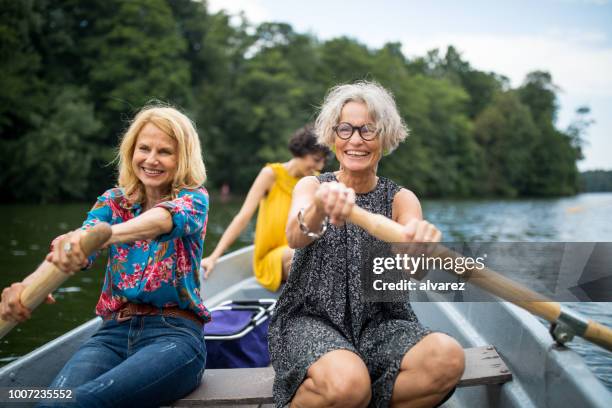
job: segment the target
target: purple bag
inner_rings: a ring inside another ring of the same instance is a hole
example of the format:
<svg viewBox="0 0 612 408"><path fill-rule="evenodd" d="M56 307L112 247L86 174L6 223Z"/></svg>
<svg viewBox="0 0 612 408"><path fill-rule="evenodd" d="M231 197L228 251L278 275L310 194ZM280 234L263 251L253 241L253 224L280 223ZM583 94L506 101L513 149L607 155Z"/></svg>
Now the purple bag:
<svg viewBox="0 0 612 408"><path fill-rule="evenodd" d="M212 321L204 326L204 334L207 352L206 369L225 368L238 368L267 367L270 362L267 338L269 319L276 303L275 299L259 299L261 300L238 301L227 301L212 309Z"/></svg>

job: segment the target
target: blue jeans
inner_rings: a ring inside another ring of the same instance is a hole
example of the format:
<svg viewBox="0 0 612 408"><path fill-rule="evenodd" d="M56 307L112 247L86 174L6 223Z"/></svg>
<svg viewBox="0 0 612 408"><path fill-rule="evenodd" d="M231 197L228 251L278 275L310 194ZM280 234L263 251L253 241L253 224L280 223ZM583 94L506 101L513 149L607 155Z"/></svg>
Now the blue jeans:
<svg viewBox="0 0 612 408"><path fill-rule="evenodd" d="M204 371L206 356L206 351L201 325L187 319L176 317L152 316L139 316L120 323L113 320L104 321L101 328L82 346L68 362L53 381L49 388L72 389L77 402L55 401L51 403L45 402L40 406L99 407L155 407L168 404L187 395L199 385Z"/></svg>

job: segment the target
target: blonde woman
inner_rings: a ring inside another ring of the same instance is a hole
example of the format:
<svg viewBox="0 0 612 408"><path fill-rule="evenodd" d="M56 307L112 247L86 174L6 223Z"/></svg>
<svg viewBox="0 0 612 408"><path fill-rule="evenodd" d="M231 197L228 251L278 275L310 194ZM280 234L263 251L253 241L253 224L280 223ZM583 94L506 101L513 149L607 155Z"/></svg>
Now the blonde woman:
<svg viewBox="0 0 612 408"><path fill-rule="evenodd" d="M287 279L293 252L287 245L285 227L293 189L300 178L316 174L323 169L326 157L329 153L328 148L318 143L312 126L306 125L295 132L291 138L288 146L293 158L287 162L266 164L253 183L241 208L224 233L212 254L201 261L205 279L211 273L218 259L232 244L248 224L256 210L259 206L254 242L255 248L253 261L255 277L262 286L272 291L277 291L281 283Z"/></svg>
<svg viewBox="0 0 612 408"><path fill-rule="evenodd" d="M433 333L422 327L408 302L373 303L365 301L360 275L368 248L376 244L377 239L355 225L345 222L355 204L371 212L384 215L405 226L405 241L410 242L438 242L442 234L437 228L423 219L419 200L412 192L377 174L378 164L384 153L391 153L408 134L390 93L376 83L361 82L334 87L328 94L316 122L316 131L319 142L333 148L340 165L339 171L304 178L295 186L286 230L289 247L296 248L288 281L279 299L269 330L269 346L272 363L275 370L274 397L277 406L316 407L341 406L345 407L388 406L432 407L446 399L461 376L464 366L463 349L453 338L441 333Z"/></svg>
<svg viewBox="0 0 612 408"><path fill-rule="evenodd" d="M112 235L108 242L108 260L104 284L95 312L103 318L102 327L74 354L49 387L73 389L77 406L150 407L167 405L192 391L200 382L205 365L206 353L201 326L211 318L200 298L198 272L208 214L208 194L202 187L206 177L198 135L191 121L176 109L168 107L145 107L135 117L120 144L118 186L102 193L89 213L81 229L86 229L101 221L112 224ZM94 257L86 259L79 245L80 229L56 238L46 259L70 275L91 264ZM30 312L19 303L19 294L32 278L27 278L21 283L14 284L3 291L0 312L3 319L20 321L29 317Z"/></svg>

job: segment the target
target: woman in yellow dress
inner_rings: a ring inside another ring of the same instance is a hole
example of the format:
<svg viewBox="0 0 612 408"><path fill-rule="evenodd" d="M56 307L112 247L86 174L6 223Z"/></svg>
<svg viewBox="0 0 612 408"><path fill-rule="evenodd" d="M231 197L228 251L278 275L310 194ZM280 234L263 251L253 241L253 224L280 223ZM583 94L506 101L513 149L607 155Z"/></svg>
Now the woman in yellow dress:
<svg viewBox="0 0 612 408"><path fill-rule="evenodd" d="M202 259L201 267L206 279L213 270L218 259L232 244L247 226L258 206L259 208L255 234L255 246L253 263L255 277L262 286L272 291L277 291L281 283L287 279L294 250L287 246L285 229L293 188L301 177L314 175L322 169L329 151L327 147L318 144L312 126L307 125L295 132L289 143L289 149L294 157L285 163L272 163L264 166L253 183L240 210L225 231L214 251L207 257Z"/></svg>

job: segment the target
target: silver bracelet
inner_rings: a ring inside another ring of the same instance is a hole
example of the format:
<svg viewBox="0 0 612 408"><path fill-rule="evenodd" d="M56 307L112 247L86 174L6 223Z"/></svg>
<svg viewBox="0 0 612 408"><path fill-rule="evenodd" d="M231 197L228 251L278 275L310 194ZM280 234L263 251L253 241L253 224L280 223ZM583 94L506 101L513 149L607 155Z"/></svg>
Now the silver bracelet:
<svg viewBox="0 0 612 408"><path fill-rule="evenodd" d="M304 218L304 213L305 209L301 208L298 213L297 216L298 221L301 232L309 238L315 239L319 239L326 231L328 226L329 216L326 216L321 225L320 232L316 233L312 232L305 223Z"/></svg>

